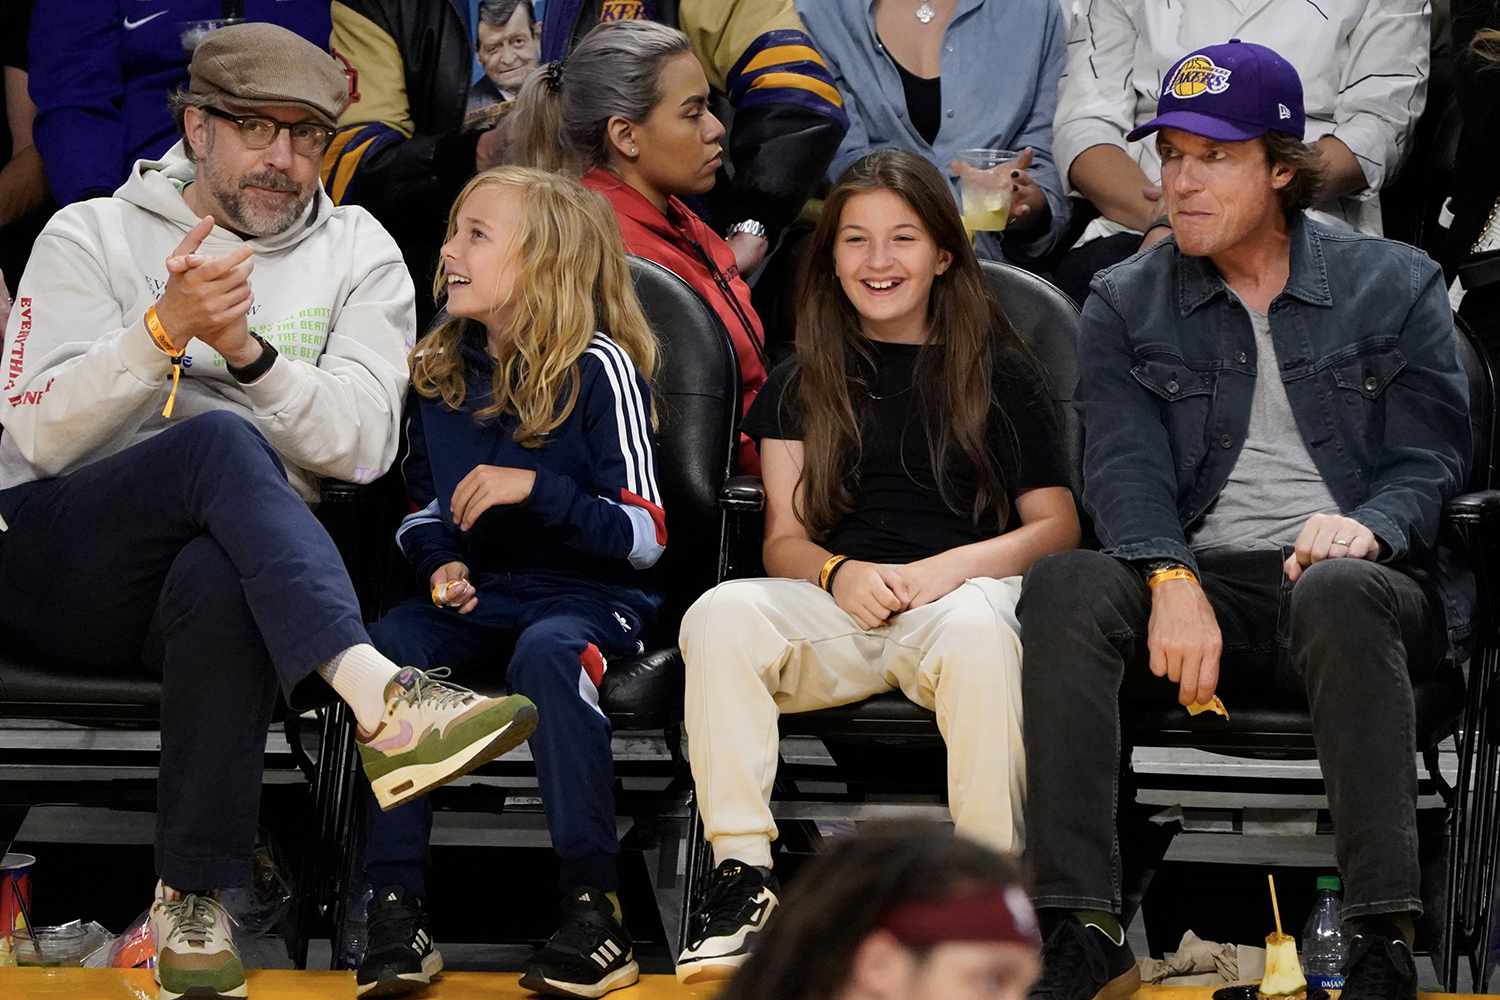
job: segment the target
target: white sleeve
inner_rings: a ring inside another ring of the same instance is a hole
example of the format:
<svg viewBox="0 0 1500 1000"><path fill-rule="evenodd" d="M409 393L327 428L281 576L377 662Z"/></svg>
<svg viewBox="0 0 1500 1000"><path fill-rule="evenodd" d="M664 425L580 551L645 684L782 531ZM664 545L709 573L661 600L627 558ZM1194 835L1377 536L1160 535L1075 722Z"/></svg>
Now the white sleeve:
<svg viewBox="0 0 1500 1000"><path fill-rule="evenodd" d="M1424 108L1430 61L1431 14L1428 0L1368 0L1364 14L1348 37L1348 58L1342 70L1334 112L1337 123L1332 133L1343 142L1357 158L1368 187L1355 197L1374 198L1398 169L1406 151L1412 129Z"/></svg>
<svg viewBox="0 0 1500 1000"><path fill-rule="evenodd" d="M60 214L36 240L4 335L5 378L0 406L0 425L27 461L48 476L61 474L90 458L104 443L135 430L164 405L171 364L167 356L157 349L146 330L143 315L125 317L96 252L68 230L68 218Z"/></svg>
<svg viewBox="0 0 1500 1000"><path fill-rule="evenodd" d="M252 406L251 420L286 460L317 475L361 483L375 480L390 467L397 453L403 397L408 377L407 356L415 337L415 288L393 239L372 220L360 230L359 248L373 261L334 313L324 353L316 365L279 356L264 376L242 387Z"/></svg>
<svg viewBox="0 0 1500 1000"><path fill-rule="evenodd" d="M1058 105L1054 121L1053 156L1067 191L1076 193L1069 179L1072 162L1085 150L1105 143L1128 151L1125 135L1133 128L1136 99L1132 80L1139 34L1121 0L1090 0L1085 8L1074 15L1068 37L1065 69L1059 83Z"/></svg>

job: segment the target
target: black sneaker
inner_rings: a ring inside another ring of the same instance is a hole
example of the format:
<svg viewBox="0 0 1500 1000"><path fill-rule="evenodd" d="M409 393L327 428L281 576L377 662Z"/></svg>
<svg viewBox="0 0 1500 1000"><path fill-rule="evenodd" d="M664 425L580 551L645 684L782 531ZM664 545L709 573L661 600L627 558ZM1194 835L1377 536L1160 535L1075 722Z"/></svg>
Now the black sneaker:
<svg viewBox="0 0 1500 1000"><path fill-rule="evenodd" d="M1071 914L1060 919L1043 944L1041 975L1028 994L1030 1000L1125 1000L1139 989L1141 981L1134 955L1121 932L1118 942L1096 924L1084 924Z"/></svg>
<svg viewBox="0 0 1500 1000"><path fill-rule="evenodd" d="M384 997L404 995L428 985L444 966L441 954L434 948L428 916L422 900L397 885L376 891L369 904L367 918L368 945L356 975L356 992L359 997Z"/></svg>
<svg viewBox="0 0 1500 1000"><path fill-rule="evenodd" d="M1364 932L1354 936L1344 970L1346 980L1340 1000L1416 1000L1418 993L1418 980L1412 953L1403 940L1377 933Z"/></svg>
<svg viewBox="0 0 1500 1000"><path fill-rule="evenodd" d="M581 887L565 898L562 904L562 925L547 943L532 956L520 981L521 987L542 995L595 998L636 983L639 978L639 967L633 956L632 942L624 927L615 919L613 905L605 893L588 887Z"/></svg>
<svg viewBox="0 0 1500 1000"><path fill-rule="evenodd" d="M755 940L766 928L779 903L779 886L775 877L731 858L713 870L700 910L689 918L693 921L688 947L679 955L675 974L681 984L694 984L731 978L748 958Z"/></svg>

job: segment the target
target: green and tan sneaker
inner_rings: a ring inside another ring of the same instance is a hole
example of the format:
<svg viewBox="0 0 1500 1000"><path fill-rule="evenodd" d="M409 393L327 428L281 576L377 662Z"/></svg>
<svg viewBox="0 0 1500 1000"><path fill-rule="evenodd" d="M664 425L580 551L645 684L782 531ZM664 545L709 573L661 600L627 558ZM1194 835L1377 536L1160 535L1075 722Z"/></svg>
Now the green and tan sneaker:
<svg viewBox="0 0 1500 1000"><path fill-rule="evenodd" d="M163 885L158 883L156 898L149 912L149 921L157 954L154 976L159 986L159 1000L212 1000L247 997L246 980L240 957L232 936L232 918L217 900L210 896L188 894L176 900L168 900Z"/></svg>
<svg viewBox="0 0 1500 1000"><path fill-rule="evenodd" d="M514 748L530 736L539 722L536 706L524 696L488 697L443 681L450 674L446 667L425 671L410 667L402 669L386 687L386 711L374 732L357 731L357 742L366 775L382 810L390 810L476 768Z"/></svg>

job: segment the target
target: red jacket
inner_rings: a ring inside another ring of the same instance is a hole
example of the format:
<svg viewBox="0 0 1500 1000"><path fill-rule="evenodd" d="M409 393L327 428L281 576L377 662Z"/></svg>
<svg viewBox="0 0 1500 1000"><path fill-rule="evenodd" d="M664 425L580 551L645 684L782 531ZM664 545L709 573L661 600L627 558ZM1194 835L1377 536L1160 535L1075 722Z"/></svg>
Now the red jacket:
<svg viewBox="0 0 1500 1000"><path fill-rule="evenodd" d="M741 382L741 418L766 380L763 326L751 302L751 291L739 275L733 252L729 245L681 201L671 197L667 214L663 214L642 194L605 169L595 168L583 176L583 184L603 195L614 207L627 251L662 265L686 281L720 317L729 333L737 355ZM741 434L736 466L740 472L759 473L760 464L754 443Z"/></svg>

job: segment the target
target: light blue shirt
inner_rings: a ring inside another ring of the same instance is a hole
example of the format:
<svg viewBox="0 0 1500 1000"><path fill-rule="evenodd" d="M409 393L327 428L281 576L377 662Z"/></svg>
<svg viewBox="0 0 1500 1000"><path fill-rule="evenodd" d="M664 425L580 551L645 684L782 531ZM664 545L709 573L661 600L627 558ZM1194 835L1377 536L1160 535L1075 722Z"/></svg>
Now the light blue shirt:
<svg viewBox="0 0 1500 1000"><path fill-rule="evenodd" d="M945 32L941 60L942 117L935 142L929 144L912 126L898 69L876 34L873 10L875 0L796 0L797 10L830 68L844 100L851 125L828 171L831 181L867 152L895 146L924 156L949 178L957 198L957 179L948 166L963 148L1033 149L1032 176L1045 193L1052 215L1050 230L1033 232L1023 246L1028 254L1041 254L1051 249L1068 223L1069 203L1052 157L1052 127L1059 81L1065 65L1065 31L1058 0L961 0ZM997 256L998 245L990 234L980 234L981 256Z"/></svg>

